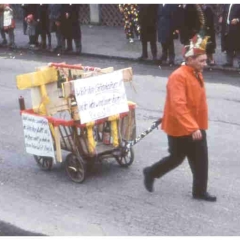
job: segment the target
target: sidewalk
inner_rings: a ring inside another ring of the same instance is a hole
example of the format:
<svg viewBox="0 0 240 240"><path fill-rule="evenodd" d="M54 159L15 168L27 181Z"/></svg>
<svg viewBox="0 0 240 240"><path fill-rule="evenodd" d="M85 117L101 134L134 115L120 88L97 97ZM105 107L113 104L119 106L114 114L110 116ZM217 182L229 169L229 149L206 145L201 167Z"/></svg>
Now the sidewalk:
<svg viewBox="0 0 240 240"><path fill-rule="evenodd" d="M96 26L94 25L81 25L82 35L82 55L114 58L118 59L127 60L137 61L137 59L141 54L141 43L138 39L133 43L129 43L126 39L123 27ZM217 47L216 52L214 55L216 66L212 67L212 69L221 69L233 71L239 71L237 68L238 66L236 61L234 61L234 68L222 68L221 65L225 63L225 54L221 52L220 38L218 35L217 40ZM23 49L28 47L28 36L23 34L23 27L21 22L17 22L15 32L15 40L16 44L19 49ZM176 56L175 61L176 64L180 64L182 59L181 55L182 47L179 40L175 40L175 52ZM55 33L52 33L52 47L56 47L56 40ZM150 46L148 46L149 56L149 60L145 61L147 63L152 63L151 59ZM158 58L160 57L161 51L161 46L158 42Z"/></svg>

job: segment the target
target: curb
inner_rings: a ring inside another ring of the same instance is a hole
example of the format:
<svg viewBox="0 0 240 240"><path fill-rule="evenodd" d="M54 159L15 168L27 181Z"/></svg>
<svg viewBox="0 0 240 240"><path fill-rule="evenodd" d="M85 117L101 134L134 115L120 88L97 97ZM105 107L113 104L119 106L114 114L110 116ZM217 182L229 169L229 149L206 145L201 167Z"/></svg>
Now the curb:
<svg viewBox="0 0 240 240"><path fill-rule="evenodd" d="M78 54L73 52L74 53L64 53L59 55L72 56L77 56L81 57L82 56L97 58L109 59L110 60L128 61L142 64L151 65L160 65L155 62L151 60L140 60L137 58L126 57L116 56L106 55L102 54L86 53L83 52L79 55ZM10 49L4 47L0 47L0 49L5 49L13 52L16 51L21 50L34 52L43 55L49 55L53 56L57 54L56 53L46 50L32 50L27 47L19 46L21 47L17 47L17 49L9 50ZM217 70L229 72L238 72L240 75L240 68L230 67L224 67L217 65L213 66L207 66L206 69L210 71L215 70ZM182 64L176 64L172 67L177 67L181 65ZM169 66L162 66L164 69L164 67L169 68Z"/></svg>

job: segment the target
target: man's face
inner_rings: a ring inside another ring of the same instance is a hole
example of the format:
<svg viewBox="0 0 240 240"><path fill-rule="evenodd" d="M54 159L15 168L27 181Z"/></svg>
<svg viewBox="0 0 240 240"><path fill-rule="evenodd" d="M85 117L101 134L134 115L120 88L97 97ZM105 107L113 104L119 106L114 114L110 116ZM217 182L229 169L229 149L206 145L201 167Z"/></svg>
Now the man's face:
<svg viewBox="0 0 240 240"><path fill-rule="evenodd" d="M202 72L204 68L207 64L206 62L207 60L207 55L205 54L200 55L195 57L189 57L188 62L187 64L192 67L197 71Z"/></svg>

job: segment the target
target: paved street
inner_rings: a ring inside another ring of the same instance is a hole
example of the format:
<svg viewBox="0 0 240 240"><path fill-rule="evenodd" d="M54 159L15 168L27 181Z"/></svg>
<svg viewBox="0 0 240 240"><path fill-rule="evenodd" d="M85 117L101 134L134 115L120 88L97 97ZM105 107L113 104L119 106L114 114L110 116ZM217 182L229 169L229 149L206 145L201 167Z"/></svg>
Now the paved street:
<svg viewBox="0 0 240 240"><path fill-rule="evenodd" d="M34 71L35 67L43 66L50 62L80 63L84 65L103 67L113 66L116 70L132 66L134 74L133 85L125 83L128 99L137 103L136 119L138 133L149 127L152 121L162 115L166 90L167 77L174 68L165 68L128 61L87 57L43 55L26 51L10 52L0 49L1 78L0 83L0 110L1 114L0 129L0 220L15 226L23 231L52 236L65 236L69 235L80 236L208 236L240 236L239 222L240 218L239 201L240 196L239 187L239 150L240 122L239 118L240 98L240 75L234 72L210 71L205 72L207 94L209 106L209 127L208 134L209 156L209 191L218 197L218 201L214 203L193 200L191 196L192 177L187 160L177 169L155 182L155 193L149 193L144 189L142 171L145 166L153 163L167 154L167 143L166 135L161 131L155 130L143 140L134 147L135 159L132 165L127 169L123 169L112 159L96 164L84 183L78 184L71 182L64 170L63 164L54 165L52 171L48 172L40 170L32 156L26 153L23 138L23 129L18 107L18 98L21 94L25 99L27 109L31 107L29 90L20 91L16 87L16 75ZM19 235L25 235L20 230ZM0 223L0 236L2 231Z"/></svg>

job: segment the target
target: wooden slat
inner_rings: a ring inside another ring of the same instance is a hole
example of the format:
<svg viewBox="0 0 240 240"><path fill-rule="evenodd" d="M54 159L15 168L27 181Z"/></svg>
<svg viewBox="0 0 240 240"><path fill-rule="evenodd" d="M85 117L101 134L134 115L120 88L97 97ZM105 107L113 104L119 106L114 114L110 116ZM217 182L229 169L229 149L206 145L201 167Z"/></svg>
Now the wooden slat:
<svg viewBox="0 0 240 240"><path fill-rule="evenodd" d="M54 127L55 134L55 138L56 152L57 161L60 162L62 162L62 157L61 146L60 139L60 135L58 127Z"/></svg>

